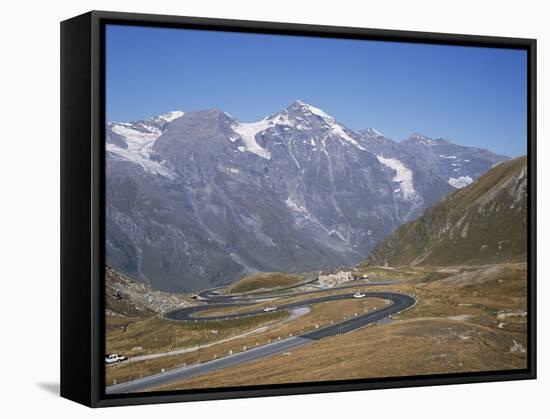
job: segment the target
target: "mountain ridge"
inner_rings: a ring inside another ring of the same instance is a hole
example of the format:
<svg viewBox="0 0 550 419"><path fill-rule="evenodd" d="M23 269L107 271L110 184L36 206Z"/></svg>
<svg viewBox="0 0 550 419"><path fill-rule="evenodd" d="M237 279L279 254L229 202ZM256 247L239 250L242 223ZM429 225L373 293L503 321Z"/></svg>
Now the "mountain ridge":
<svg viewBox="0 0 550 419"><path fill-rule="evenodd" d="M380 140L376 143L348 128L320 109L298 100L283 110L251 123L242 123L227 113L215 108L204 111L175 112L137 122L107 124L107 262L121 272L149 283L156 288L169 291L191 291L230 282L255 271L301 272L327 268L335 265L356 263L395 227L420 215L421 211L453 188L446 177L449 173L474 178L503 157L490 153L482 159L467 147L449 144L431 147L424 145L378 151L379 143L392 143ZM442 158L436 154L456 152L455 160Z"/></svg>

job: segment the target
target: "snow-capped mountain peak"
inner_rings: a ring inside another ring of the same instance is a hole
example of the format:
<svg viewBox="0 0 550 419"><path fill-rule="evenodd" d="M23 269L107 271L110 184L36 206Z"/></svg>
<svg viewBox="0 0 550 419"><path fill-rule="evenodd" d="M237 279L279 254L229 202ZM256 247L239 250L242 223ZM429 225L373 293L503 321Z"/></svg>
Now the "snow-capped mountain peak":
<svg viewBox="0 0 550 419"><path fill-rule="evenodd" d="M301 130L310 130L322 133L321 137L325 137L322 141L323 145L327 138L335 139L341 142L345 145L351 145L365 152L365 148L359 143L359 136L348 128L336 121L336 119L319 108L300 100L295 100L289 107L276 116L279 120L283 119L284 123L293 125L294 128ZM323 146L321 150L326 150Z"/></svg>
<svg viewBox="0 0 550 419"><path fill-rule="evenodd" d="M363 130L362 133L363 134L367 137L374 138L381 137L385 136L382 133L373 128L367 128Z"/></svg>
<svg viewBox="0 0 550 419"><path fill-rule="evenodd" d="M304 124L308 126L313 125L324 125L336 122L334 118L319 108L298 99L296 99L287 107L281 111L266 118L267 119L276 120L280 123L287 124L302 125L303 128Z"/></svg>
<svg viewBox="0 0 550 419"><path fill-rule="evenodd" d="M409 141L413 141L419 144L421 144L427 146L433 146L445 144L450 144L450 142L449 141L445 139L440 137L436 138L432 138L419 133L414 133L409 137Z"/></svg>
<svg viewBox="0 0 550 419"><path fill-rule="evenodd" d="M315 115L325 120L334 121L335 119L322 110L314 106L302 101L297 99L292 103L288 109L299 110L306 115L309 114Z"/></svg>
<svg viewBox="0 0 550 419"><path fill-rule="evenodd" d="M247 123L235 122L232 127L237 136L229 138L233 143L239 138L245 143L239 147L239 151L248 151L270 160L269 146L259 146L256 140L256 135L273 128L272 134L283 140L287 136L282 131L289 133L302 133L301 138L315 150L325 152L327 141L335 140L346 146L352 146L363 151L366 149L359 143L360 137L356 133L339 123L331 116L319 108L296 99L288 107L257 122ZM298 137L294 136L291 141L297 141ZM291 140L287 138L285 142ZM319 142L320 146L316 147Z"/></svg>
<svg viewBox="0 0 550 419"><path fill-rule="evenodd" d="M420 133L416 132L409 137L409 140L413 140L421 143L430 141L432 139Z"/></svg>

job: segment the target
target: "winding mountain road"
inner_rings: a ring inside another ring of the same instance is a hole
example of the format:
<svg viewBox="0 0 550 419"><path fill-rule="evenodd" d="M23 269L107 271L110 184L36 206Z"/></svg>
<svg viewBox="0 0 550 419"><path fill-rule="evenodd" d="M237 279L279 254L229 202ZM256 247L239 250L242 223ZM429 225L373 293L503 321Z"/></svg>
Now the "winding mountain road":
<svg viewBox="0 0 550 419"><path fill-rule="evenodd" d="M403 293L374 291L368 292L364 298L377 298L391 301L391 303L368 313L362 314L306 332L298 336L293 336L251 349L206 362L176 369L118 384L107 387L106 394L115 394L145 391L152 388L219 370L242 363L249 362L287 351L293 348L306 345L322 338L350 332L376 322L403 311L415 305L417 301L414 297ZM266 300L266 298L255 298L251 295L224 295L213 289L199 293L198 298L208 304L178 309L164 314L164 318L176 321L203 321L231 319L249 317L266 313L261 309L244 312L209 316L195 316L202 311L228 307L246 307ZM330 301L342 300L355 298L353 293L346 293L316 297L311 299L278 305L278 310L289 310ZM313 293L331 292L348 288L360 288L389 283L371 283L344 286L337 288L325 289L289 294L296 297ZM285 294L268 297L274 299L289 295Z"/></svg>

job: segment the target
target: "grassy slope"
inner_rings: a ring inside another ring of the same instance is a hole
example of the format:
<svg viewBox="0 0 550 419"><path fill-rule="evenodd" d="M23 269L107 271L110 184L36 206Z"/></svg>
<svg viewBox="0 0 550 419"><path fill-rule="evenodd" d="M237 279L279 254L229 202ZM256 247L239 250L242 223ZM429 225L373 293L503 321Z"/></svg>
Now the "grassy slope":
<svg viewBox="0 0 550 419"><path fill-rule="evenodd" d="M299 283L303 281L303 276L295 274L276 272L269 272L265 273L256 273L243 278L230 286L227 291L232 294L239 293L244 293L264 289L269 289L285 287Z"/></svg>
<svg viewBox="0 0 550 419"><path fill-rule="evenodd" d="M519 199L515 199L520 183L525 181L526 157L521 157L497 165L468 187L452 192L437 204L430 208L417 220L403 225L376 247L366 261L367 264L376 265L404 266L409 265L426 265L443 266L465 264L480 264L525 261L527 246L526 230L527 206L525 194L519 193Z"/></svg>
<svg viewBox="0 0 550 419"><path fill-rule="evenodd" d="M107 352L112 353L120 353L130 357L151 354L158 354L199 345L204 345L233 337L259 327L268 325L282 320L287 317L287 313L281 312L274 312L251 318L244 318L236 320L199 322L182 322L165 320L157 316L127 319L127 323L117 327L112 323L107 332L106 340ZM196 362L198 351L193 351L179 356L172 356L126 364L118 364L106 368L106 383L112 384L114 380L121 382L143 375L158 373L162 368L168 369L177 367L187 363Z"/></svg>

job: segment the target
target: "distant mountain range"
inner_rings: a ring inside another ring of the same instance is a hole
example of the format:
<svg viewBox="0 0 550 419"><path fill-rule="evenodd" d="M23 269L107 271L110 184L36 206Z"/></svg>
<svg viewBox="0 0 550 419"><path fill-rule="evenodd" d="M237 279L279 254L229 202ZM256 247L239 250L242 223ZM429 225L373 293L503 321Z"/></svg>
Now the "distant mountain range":
<svg viewBox="0 0 550 419"><path fill-rule="evenodd" d="M483 264L526 261L527 255L527 162L525 157L520 157L496 165L469 186L451 193L434 206L426 210L422 216L416 220L402 225L385 240L378 245L367 259L366 264L395 266L424 265L441 266L471 264Z"/></svg>
<svg viewBox="0 0 550 419"><path fill-rule="evenodd" d="M107 124L107 263L122 272L164 291L192 291L230 282L255 271L303 272L356 263L369 254L376 244L402 223L412 220L450 191L470 184L494 164L507 158L481 149L457 145L440 138L430 138L417 134L402 142L396 142L371 129L355 132L314 106L296 100L286 109L253 123L243 123L218 109L184 113L178 111L145 120L125 123L113 122Z"/></svg>

